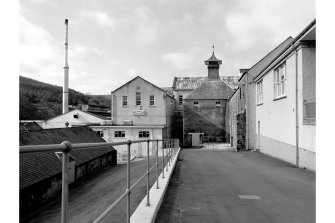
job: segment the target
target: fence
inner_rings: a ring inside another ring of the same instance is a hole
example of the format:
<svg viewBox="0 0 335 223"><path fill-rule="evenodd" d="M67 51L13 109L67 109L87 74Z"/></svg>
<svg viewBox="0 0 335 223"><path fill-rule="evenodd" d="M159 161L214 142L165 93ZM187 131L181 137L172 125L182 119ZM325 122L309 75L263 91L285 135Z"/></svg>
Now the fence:
<svg viewBox="0 0 335 223"><path fill-rule="evenodd" d="M52 152L62 152L62 184L61 207L61 223L68 223L68 212L69 184L69 153L71 150L86 149L92 149L103 148L120 145L128 145L127 152L127 178L126 191L112 204L93 222L98 223L124 198L127 197L126 214L126 218L128 223L130 222L130 192L138 183L146 177L146 188L147 206L150 206L150 192L149 177L150 173L155 167L156 171L156 188L159 189L159 184L158 177L159 173L158 169L161 162L162 164L162 176L164 179L164 168L167 172L173 157L176 153L179 146L179 139L151 139L146 140L130 140L122 142L108 143L81 143L73 144L67 141L60 144L38 145L20 146L20 153ZM147 172L139 178L133 185L130 185L130 157L131 145L137 143L147 142ZM149 148L150 142L156 142L156 164L149 170ZM158 145L161 140L162 144L162 159L159 160L158 151ZM166 150L164 158L164 150Z"/></svg>

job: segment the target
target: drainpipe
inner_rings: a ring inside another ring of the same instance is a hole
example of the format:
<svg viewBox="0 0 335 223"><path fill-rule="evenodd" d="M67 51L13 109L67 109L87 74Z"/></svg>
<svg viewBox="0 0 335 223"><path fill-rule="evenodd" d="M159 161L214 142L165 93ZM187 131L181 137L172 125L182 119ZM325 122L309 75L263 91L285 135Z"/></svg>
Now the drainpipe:
<svg viewBox="0 0 335 223"><path fill-rule="evenodd" d="M114 103L114 97L113 99L114 95L115 94L111 93L111 120L113 125L114 123L114 106L113 101Z"/></svg>
<svg viewBox="0 0 335 223"><path fill-rule="evenodd" d="M246 73L245 90L245 97L246 103L245 101L246 115L246 150L249 150L249 113L248 108L249 110L248 101L248 73Z"/></svg>
<svg viewBox="0 0 335 223"><path fill-rule="evenodd" d="M298 107L298 53L296 49L297 48L294 48L295 54L295 70L296 76L295 93L296 107L295 111L296 115L296 166L298 169L299 165L299 124Z"/></svg>

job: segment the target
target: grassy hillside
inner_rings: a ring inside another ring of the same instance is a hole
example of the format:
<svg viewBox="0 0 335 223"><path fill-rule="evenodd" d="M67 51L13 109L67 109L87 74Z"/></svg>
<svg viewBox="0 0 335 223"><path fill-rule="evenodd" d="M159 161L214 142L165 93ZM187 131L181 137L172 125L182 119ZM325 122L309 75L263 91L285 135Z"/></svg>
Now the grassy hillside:
<svg viewBox="0 0 335 223"><path fill-rule="evenodd" d="M20 103L19 107L20 111L20 120L44 120L49 119L62 113L62 87L49 84L45 83L26 77L20 76L19 80L20 90ZM95 106L100 106L110 108L110 96L106 95L84 95L83 93L76 91L72 89L69 89L69 104L76 106L79 104L87 104Z"/></svg>

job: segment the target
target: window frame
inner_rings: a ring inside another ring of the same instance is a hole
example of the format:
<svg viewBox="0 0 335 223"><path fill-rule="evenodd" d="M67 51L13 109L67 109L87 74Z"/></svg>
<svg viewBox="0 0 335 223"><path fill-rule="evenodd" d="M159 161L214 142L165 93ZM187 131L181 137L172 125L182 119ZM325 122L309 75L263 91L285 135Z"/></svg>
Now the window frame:
<svg viewBox="0 0 335 223"><path fill-rule="evenodd" d="M258 82L257 81L256 90L256 95L257 105L262 105L263 103L263 79L261 80Z"/></svg>
<svg viewBox="0 0 335 223"><path fill-rule="evenodd" d="M139 131L138 133L138 137L141 138L150 138L150 132L148 131Z"/></svg>
<svg viewBox="0 0 335 223"><path fill-rule="evenodd" d="M216 101L215 104L217 107L221 107L221 101Z"/></svg>
<svg viewBox="0 0 335 223"><path fill-rule="evenodd" d="M155 106L155 99L154 95L149 95L149 106Z"/></svg>
<svg viewBox="0 0 335 223"><path fill-rule="evenodd" d="M286 63L282 63L282 64L275 68L274 71L274 99L278 99L286 97L287 93L287 76L286 67Z"/></svg>
<svg viewBox="0 0 335 223"><path fill-rule="evenodd" d="M136 106L141 106L141 92L137 91L136 94L135 98L135 102Z"/></svg>
<svg viewBox="0 0 335 223"><path fill-rule="evenodd" d="M125 138L125 131L119 130L118 131L114 131L114 138Z"/></svg>
<svg viewBox="0 0 335 223"><path fill-rule="evenodd" d="M178 98L178 103L179 105L183 104L183 95L179 95Z"/></svg>
<svg viewBox="0 0 335 223"><path fill-rule="evenodd" d="M193 104L193 106L198 107L199 107L199 102L198 101L194 101Z"/></svg>
<svg viewBox="0 0 335 223"><path fill-rule="evenodd" d="M122 99L122 105L123 107L127 107L128 105L128 97L127 96L123 96Z"/></svg>
<svg viewBox="0 0 335 223"><path fill-rule="evenodd" d="M104 136L104 131L102 130L97 130L96 132L102 139Z"/></svg>

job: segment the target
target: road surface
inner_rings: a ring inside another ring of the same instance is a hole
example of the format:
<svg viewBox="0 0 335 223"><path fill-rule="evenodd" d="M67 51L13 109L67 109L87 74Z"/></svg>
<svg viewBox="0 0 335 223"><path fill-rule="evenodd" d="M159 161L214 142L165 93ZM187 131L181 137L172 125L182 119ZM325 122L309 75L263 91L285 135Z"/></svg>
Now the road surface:
<svg viewBox="0 0 335 223"><path fill-rule="evenodd" d="M269 157L258 152L235 152L209 148L205 149L182 149L176 167L161 207L156 218L156 223L167 222L214 222L237 223L304 223L315 222L315 173L297 168L280 160Z"/></svg>

